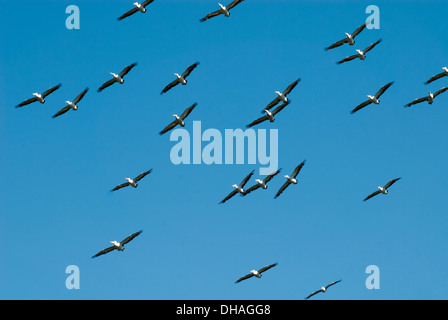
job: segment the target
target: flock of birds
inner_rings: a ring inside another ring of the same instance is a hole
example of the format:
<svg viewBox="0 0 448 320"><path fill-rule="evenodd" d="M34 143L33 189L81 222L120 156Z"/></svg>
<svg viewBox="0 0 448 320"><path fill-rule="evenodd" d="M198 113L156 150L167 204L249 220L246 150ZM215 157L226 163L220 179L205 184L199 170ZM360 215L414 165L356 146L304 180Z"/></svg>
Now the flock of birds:
<svg viewBox="0 0 448 320"><path fill-rule="evenodd" d="M275 122L274 116L291 103L288 96L301 80L300 78L293 82L283 91L274 91L278 95L261 112L266 114L246 126L252 127L265 121ZM219 204L223 204L236 195L246 196L258 189L268 189L267 184L283 170L279 169L262 179L255 179L256 184L246 189L246 185L253 176L254 170L244 178L241 183L232 185L234 190L225 197ZM164 87L160 94L166 93L179 84L186 85L188 76L200 64L197 62L189 66L182 74L173 73L177 78ZM96 91L100 92L116 83L124 84L124 77L137 65L136 61L117 74L110 72L112 78L102 84ZM346 44L351 46L355 44L355 38L368 26L369 22L365 22L351 34L345 33L345 38L330 45L324 50L330 50ZM186 108L180 116L173 114L176 119L159 132L161 136L177 126L185 127L185 120L198 104L194 104ZM368 99L353 109L351 113L355 113L371 104L380 104L379 98L395 83L392 81L385 85L374 95L367 95ZM120 242L110 241L112 245L100 251L91 258L103 255L115 250L124 251L124 246L142 233L141 230L130 235ZM273 198L277 198L290 186L298 183L297 177L306 163L304 159L293 171L291 176L285 175L286 180L277 192ZM15 107L20 108L35 102L45 103L48 96L57 90L63 85L59 84L41 93L33 93L33 97L22 102ZM56 118L71 110L78 110L78 105L90 89L86 88L71 101L64 101L67 105L54 114L52 118ZM208 14L199 21L203 22L220 15L230 17L230 10L245 0L235 0L226 6L219 4L220 9ZM365 60L367 54L383 41L380 39L363 50L356 50L356 54L347 57L337 62L339 65L356 59ZM110 191L115 191L130 186L136 189L139 181L152 172L152 169L139 174L135 179L125 178L126 182L118 185ZM147 0L141 3L134 2L134 8L128 11L117 19L122 20L138 12L144 13L148 10L145 8L155 0ZM435 97L447 91L448 87L444 87L434 93L429 92L428 96L416 99L404 106L408 107L425 101L431 105ZM278 263L274 263L257 270L251 270L249 274L243 276L235 282L238 283L252 277L261 278L263 272L275 267ZM380 194L387 194L389 188L401 178L397 178L390 181L384 186L378 186L378 190L368 195L364 201ZM448 68L444 67L442 72L430 78L425 84L431 83L444 77L448 77ZM306 299L324 291L343 280L337 280L308 295Z"/></svg>

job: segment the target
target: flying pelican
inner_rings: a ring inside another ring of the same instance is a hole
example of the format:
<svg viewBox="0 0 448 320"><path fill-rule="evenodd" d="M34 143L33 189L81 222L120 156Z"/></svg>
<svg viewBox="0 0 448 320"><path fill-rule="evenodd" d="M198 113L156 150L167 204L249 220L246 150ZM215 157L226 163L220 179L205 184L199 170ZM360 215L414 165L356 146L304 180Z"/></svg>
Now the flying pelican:
<svg viewBox="0 0 448 320"><path fill-rule="evenodd" d="M98 90L98 92L102 92L101 91L115 83L119 83L123 85L124 81L123 77L133 68L138 64L136 63L134 63L124 68L118 75L114 73L110 72L110 73L113 77L112 79L102 84L102 85Z"/></svg>
<svg viewBox="0 0 448 320"><path fill-rule="evenodd" d="M200 22L203 22L209 19L217 16L221 14L222 14L227 17L231 16L229 11L234 7L240 3L244 1L245 0L235 0L226 6L224 6L219 3L218 4L220 7L220 9L216 11L210 13L206 16L204 18L200 19Z"/></svg>
<svg viewBox="0 0 448 320"><path fill-rule="evenodd" d="M242 277L235 282L236 283L238 283L254 276L258 278L261 278L262 275L260 274L276 266L278 264L276 263L269 265L262 268L257 271L258 270L251 270L250 273Z"/></svg>
<svg viewBox="0 0 448 320"><path fill-rule="evenodd" d="M132 15L138 11L144 13L147 11L145 7L152 3L155 0L147 0L140 4L137 2L136 2L132 4L136 7L132 9L125 13L116 20L120 20L119 21L127 17Z"/></svg>
<svg viewBox="0 0 448 320"><path fill-rule="evenodd" d="M165 93L180 83L183 85L185 85L187 84L187 80L186 79L190 74L199 64L199 62L196 62L187 68L182 75L175 73L173 74L177 77L176 80L175 80L169 84L162 90L161 94Z"/></svg>
<svg viewBox="0 0 448 320"><path fill-rule="evenodd" d="M97 257L101 255L105 254L114 250L122 251L125 249L124 246L124 245L128 243L143 232L143 230L141 230L127 237L123 240L120 242L115 241L111 241L109 242L113 244L113 246L106 248L102 250L93 256L91 257L93 258Z"/></svg>
<svg viewBox="0 0 448 320"><path fill-rule="evenodd" d="M391 186L397 181L401 179L402 178L396 178L398 179L394 179L388 182L384 187L378 186L378 190L367 196L363 201L365 201L381 193L383 194L387 194L388 192L387 188L388 189Z"/></svg>
<svg viewBox="0 0 448 320"><path fill-rule="evenodd" d="M73 101L74 102L66 101L65 101L68 105L60 110L54 115L51 117L55 118L65 113L71 109L76 110L78 109L77 102L78 104L90 88L87 88L79 94Z"/></svg>
<svg viewBox="0 0 448 320"><path fill-rule="evenodd" d="M159 134L162 135L167 132L171 130L178 125L179 125L182 127L186 126L185 125L184 121L196 106L197 104L198 103L194 103L194 104L187 108L181 115L182 116L178 116L175 114L172 115L175 117L175 120L164 128Z"/></svg>
<svg viewBox="0 0 448 320"><path fill-rule="evenodd" d="M378 105L380 102L380 100L378 100L383 93L395 82L392 81L381 88L374 96L368 95L366 96L370 99L366 101L357 106L356 108L351 111L351 115L352 114L358 111L363 108L372 103Z"/></svg>
<svg viewBox="0 0 448 320"><path fill-rule="evenodd" d="M16 108L22 107L31 103L38 101L42 104L45 103L45 97L49 95L58 89L63 85L61 84L59 84L47 90L43 93L42 94L36 93L32 93L32 94L34 97L24 101L16 106Z"/></svg>
<svg viewBox="0 0 448 320"><path fill-rule="evenodd" d="M303 167L306 161L305 159L304 161L297 166L294 170L290 178L288 175L283 176L287 179L287 180L278 191L274 198L278 198L283 191L291 184L297 184L298 182L296 179L297 176Z"/></svg>
<svg viewBox="0 0 448 320"><path fill-rule="evenodd" d="M359 27L351 34L345 33L346 37L343 39L333 44L326 48L325 49L325 50L329 50L343 45L344 43L348 43L350 45L354 45L355 43L355 37L362 32L369 23L365 23Z"/></svg>
<svg viewBox="0 0 448 320"><path fill-rule="evenodd" d="M353 60L357 58L362 59L360 60L365 60L366 56L365 54L371 50L378 44L382 41L381 39L371 44L363 51L357 49L357 54L350 56L347 57L337 62L337 64L341 64L345 62Z"/></svg>
<svg viewBox="0 0 448 320"><path fill-rule="evenodd" d="M276 91L274 92L278 95L277 96L272 102L268 104L262 112L269 110L280 102L287 103L289 102L289 98L288 100L287 96L295 87L301 80L300 77L299 79L290 84L283 92Z"/></svg>
<svg viewBox="0 0 448 320"><path fill-rule="evenodd" d="M110 191L115 191L128 186L131 186L135 188L139 187L137 182L153 171L152 170L152 169L142 173L135 178L133 179L129 178L125 178L128 182L121 184L117 186L113 189Z"/></svg>
<svg viewBox="0 0 448 320"><path fill-rule="evenodd" d="M448 76L448 68L446 67L441 68L444 70L444 71L434 76L424 83L427 84L428 84L432 82L445 76Z"/></svg>
<svg viewBox="0 0 448 320"><path fill-rule="evenodd" d="M246 176L240 184L240 185L233 184L232 187L236 188L228 195L218 204L220 204L225 202L234 196L238 193L239 193L243 196L245 192L243 188L244 188L245 184L247 183L254 173L254 171L251 172L251 173Z"/></svg>
<svg viewBox="0 0 448 320"><path fill-rule="evenodd" d="M291 102L291 100L287 100L289 101L280 105L271 112L270 111L265 109L264 112L266 112L266 115L255 120L251 123L246 126L249 128L265 121L268 120L271 122L273 122L275 121L274 116L278 113L284 108Z"/></svg>
<svg viewBox="0 0 448 320"><path fill-rule="evenodd" d="M267 177L262 180L258 179L255 179L256 182L257 180L257 184L251 187L246 190L245 189L244 196L259 188L267 189L267 183L274 177L279 173L280 173L281 169L278 170L268 175Z"/></svg>
<svg viewBox="0 0 448 320"><path fill-rule="evenodd" d="M444 87L433 94L434 93L429 92L429 95L425 97L417 99L416 99L410 103L409 103L404 107L409 107L416 104L426 101L431 105L432 104L435 97L444 92L448 90L448 87Z"/></svg>
<svg viewBox="0 0 448 320"><path fill-rule="evenodd" d="M331 286L336 284L342 281L343 280L340 280L333 282L328 285L324 287L320 287L322 288L312 293L304 299L308 299L312 296L321 292L324 293L325 293L327 289Z"/></svg>

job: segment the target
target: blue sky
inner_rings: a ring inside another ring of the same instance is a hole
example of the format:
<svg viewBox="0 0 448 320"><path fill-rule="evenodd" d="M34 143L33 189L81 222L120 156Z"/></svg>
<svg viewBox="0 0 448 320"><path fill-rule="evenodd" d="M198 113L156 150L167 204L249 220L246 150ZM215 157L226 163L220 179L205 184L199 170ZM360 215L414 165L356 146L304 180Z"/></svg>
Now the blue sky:
<svg viewBox="0 0 448 320"><path fill-rule="evenodd" d="M448 77L426 86L422 83L447 66L448 38L444 12L448 11L447 1L272 1L248 0L232 9L230 19L221 16L200 24L199 19L218 8L216 1L156 0L144 15L139 13L120 22L115 19L132 7L132 1L21 1L22 11L14 2L1 0L0 9L1 42L0 59L0 145L2 150L0 195L0 299L302 299L321 286L341 278L342 282L314 299L447 299L442 283L448 282L446 183L448 94L438 96L433 105L421 104L405 110L404 104L448 85ZM267 190L258 190L245 198L236 197L222 205L217 205L256 165L172 165L169 155L175 143L157 133L188 105L199 102L185 125L189 131L193 120L201 121L203 129L244 129L281 90L300 76L302 81L290 95L292 103L278 115L275 123L264 122L258 129L279 129L279 165L287 175L304 159L308 161L299 176L299 183L274 200L275 191L285 182L281 174L272 180ZM323 49L366 21L365 8L373 3L380 8L381 29L362 31L353 47L347 45L327 52ZM144 233L128 245L126 250L91 259L94 253L142 228ZM189 78L188 86L179 86L161 96L162 88L194 61L201 63ZM370 106L351 116L350 111L389 81L395 81L378 106ZM17 110L14 105L60 82L63 86L42 104L36 103ZM334 63L380 38L384 40L363 61L357 60L339 66ZM139 64L125 77L126 82L96 93L98 86L136 60ZM109 194L112 187L152 167L153 171L136 189L128 188ZM86 87L91 88L78 108L54 120L50 117ZM65 268L76 264L80 270L80 290L65 289ZM365 288L366 266L377 265L380 270L380 290L369 290ZM80 30L67 30L65 7L74 4L80 8ZM265 273L263 277L233 284L241 275L275 262L279 265ZM364 197L397 176L403 178L392 187L389 194L363 202Z"/></svg>

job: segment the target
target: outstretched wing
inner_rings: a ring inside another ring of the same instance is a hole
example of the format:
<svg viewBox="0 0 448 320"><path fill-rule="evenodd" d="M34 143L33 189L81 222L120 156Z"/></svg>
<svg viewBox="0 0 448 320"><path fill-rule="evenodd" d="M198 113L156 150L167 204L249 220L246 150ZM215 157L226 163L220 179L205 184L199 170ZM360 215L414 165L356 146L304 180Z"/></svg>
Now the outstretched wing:
<svg viewBox="0 0 448 320"><path fill-rule="evenodd" d="M177 123L178 122L174 121L173 122L166 126L159 134L162 135L167 132L171 130L175 127L176 127Z"/></svg>
<svg viewBox="0 0 448 320"><path fill-rule="evenodd" d="M264 177L263 182L266 184L267 183L274 177L278 174L280 173L281 169L278 170L270 174L265 178Z"/></svg>
<svg viewBox="0 0 448 320"><path fill-rule="evenodd" d="M262 268L257 271L260 273L260 274L278 265L276 264L278 263L274 263L274 264L269 265Z"/></svg>
<svg viewBox="0 0 448 320"><path fill-rule="evenodd" d="M284 96L285 94L285 96L291 92L301 80L300 78L298 79L289 85L283 93Z"/></svg>
<svg viewBox="0 0 448 320"><path fill-rule="evenodd" d="M127 237L123 240L121 242L122 245L126 244L131 241L136 237L142 233L144 231L142 230L141 230L137 232L132 234L131 235Z"/></svg>
<svg viewBox="0 0 448 320"><path fill-rule="evenodd" d="M71 107L67 106L65 107L60 110L54 115L51 117L55 118L65 113L71 109L69 108Z"/></svg>
<svg viewBox="0 0 448 320"><path fill-rule="evenodd" d="M137 182L147 175L152 172L152 168L151 170L149 170L145 172L142 173L135 178L134 181Z"/></svg>
<svg viewBox="0 0 448 320"><path fill-rule="evenodd" d="M445 73L443 72L441 73L440 73L432 77L427 81L426 80L425 84L428 84L445 76Z"/></svg>
<svg viewBox="0 0 448 320"><path fill-rule="evenodd" d="M256 189L260 188L260 184L256 183L258 184L256 184L253 186L244 191L244 195L243 193L244 196L256 190Z"/></svg>
<svg viewBox="0 0 448 320"><path fill-rule="evenodd" d="M16 108L22 107L26 105L30 104L36 101L38 101L37 97L33 97L33 98L28 99L17 105Z"/></svg>
<svg viewBox="0 0 448 320"><path fill-rule="evenodd" d="M176 80L175 80L169 84L162 90L161 94L165 93L180 83L177 78Z"/></svg>
<svg viewBox="0 0 448 320"><path fill-rule="evenodd" d="M295 179L303 167L306 162L306 160L305 160L297 166L294 170L291 176L291 177Z"/></svg>
<svg viewBox="0 0 448 320"><path fill-rule="evenodd" d="M368 100L364 102L359 105L354 109L351 112L351 114L353 114L358 111L370 104L372 103L371 100Z"/></svg>
<svg viewBox="0 0 448 320"><path fill-rule="evenodd" d="M100 92L106 88L110 86L116 82L115 79L111 79L102 84L100 88L96 91L99 92Z"/></svg>
<svg viewBox="0 0 448 320"><path fill-rule="evenodd" d="M416 104L420 103L424 101L427 101L428 99L428 97L424 97L422 98L416 99L406 105L405 106L405 107L409 107Z"/></svg>
<svg viewBox="0 0 448 320"><path fill-rule="evenodd" d="M235 283L238 283L242 281L252 277L254 275L251 273L249 274L248 274L238 279Z"/></svg>
<svg viewBox="0 0 448 320"><path fill-rule="evenodd" d="M42 94L42 98L44 98L58 89L63 85L61 84L59 84L49 89Z"/></svg>
<svg viewBox="0 0 448 320"><path fill-rule="evenodd" d="M439 90L433 94L434 98L440 94L448 90L448 87L445 87Z"/></svg>
<svg viewBox="0 0 448 320"><path fill-rule="evenodd" d="M246 176L240 184L241 185L239 185L242 189L245 185L253 175L254 174L254 170Z"/></svg>
<svg viewBox="0 0 448 320"><path fill-rule="evenodd" d="M337 62L337 64L340 64L353 60L359 56L357 55L351 55L353 56L349 56Z"/></svg>
<svg viewBox="0 0 448 320"><path fill-rule="evenodd" d="M182 76L184 79L189 76L192 71L199 65L199 62L197 62L193 64L186 69L182 75Z"/></svg>
<svg viewBox="0 0 448 320"><path fill-rule="evenodd" d="M105 249L102 250L93 256L91 257L94 258L107 253L113 251L115 248L115 246L110 246L112 247L109 247Z"/></svg>
<svg viewBox="0 0 448 320"><path fill-rule="evenodd" d="M308 296L304 299L308 299L313 296L321 292L322 292L321 288L320 290L318 290L312 293Z"/></svg>
<svg viewBox="0 0 448 320"><path fill-rule="evenodd" d="M125 67L119 74L120 77L124 77L129 71L137 65L137 62L134 63L130 65Z"/></svg>
<svg viewBox="0 0 448 320"><path fill-rule="evenodd" d="M222 12L221 10L217 10L217 11L212 12L207 15L201 19L200 18L200 22L203 22L209 19L217 16L223 13Z"/></svg>
<svg viewBox="0 0 448 320"><path fill-rule="evenodd" d="M398 179L394 179L388 182L384 187L384 189L387 189L391 186L396 182L402 178L396 178Z"/></svg>
<svg viewBox="0 0 448 320"><path fill-rule="evenodd" d="M278 98L276 98L267 105L262 112L263 113L266 111L264 110L269 110L273 107L275 106L281 101L280 98L276 97Z"/></svg>
<svg viewBox="0 0 448 320"><path fill-rule="evenodd" d="M381 192L378 190L374 192L366 197L363 201L366 201L371 198L379 194Z"/></svg>
<svg viewBox="0 0 448 320"><path fill-rule="evenodd" d="M236 189L234 190L223 199L219 204L224 203L234 196L239 192Z"/></svg>
<svg viewBox="0 0 448 320"><path fill-rule="evenodd" d="M115 191L128 186L131 184L128 182L121 184L117 186L113 189L110 191Z"/></svg>
<svg viewBox="0 0 448 320"><path fill-rule="evenodd" d="M288 105L291 103L291 100L288 100L287 102L280 105L272 111L272 115L274 116L282 110Z"/></svg>
<svg viewBox="0 0 448 320"><path fill-rule="evenodd" d="M143 2L142 5L144 7L145 7L152 3L154 0L147 0Z"/></svg>
<svg viewBox="0 0 448 320"><path fill-rule="evenodd" d="M120 21L121 20L132 15L138 11L138 10L136 7L128 11L118 18L116 19Z"/></svg>
<svg viewBox="0 0 448 320"><path fill-rule="evenodd" d="M394 83L393 81L389 83L384 86L377 92L375 96L378 99L390 86Z"/></svg>
<svg viewBox="0 0 448 320"><path fill-rule="evenodd" d="M185 120L192 111L197 105L197 103L195 103L189 107L181 114L180 118L183 120Z"/></svg>
<svg viewBox="0 0 448 320"><path fill-rule="evenodd" d="M344 43L348 42L347 38L345 38L341 40L334 43L328 47L325 48L325 50L329 50L343 45Z"/></svg>
<svg viewBox="0 0 448 320"><path fill-rule="evenodd" d="M233 2L226 6L227 10L230 10L231 9L240 3L244 1L245 0L234 0Z"/></svg>
<svg viewBox="0 0 448 320"><path fill-rule="evenodd" d="M363 51L364 53L364 54L370 51L371 50L383 40L381 39L379 39L379 40L371 44Z"/></svg>
<svg viewBox="0 0 448 320"><path fill-rule="evenodd" d="M256 125L265 121L269 119L267 115L264 116L259 118L255 120L251 123L247 125L248 128Z"/></svg>
<svg viewBox="0 0 448 320"><path fill-rule="evenodd" d="M278 198L291 183L290 183L288 179L281 187L278 191L277 193L274 197L274 199Z"/></svg>
<svg viewBox="0 0 448 320"><path fill-rule="evenodd" d="M337 280L339 281L335 281L329 284L325 287L327 289L332 286L342 281L343 280Z"/></svg>
<svg viewBox="0 0 448 320"><path fill-rule="evenodd" d="M368 23L365 23L359 27L353 32L351 36L352 36L353 39L360 33L365 29Z"/></svg>
<svg viewBox="0 0 448 320"><path fill-rule="evenodd" d="M90 88L87 88L82 92L74 99L73 104L76 104L81 101L89 89Z"/></svg>

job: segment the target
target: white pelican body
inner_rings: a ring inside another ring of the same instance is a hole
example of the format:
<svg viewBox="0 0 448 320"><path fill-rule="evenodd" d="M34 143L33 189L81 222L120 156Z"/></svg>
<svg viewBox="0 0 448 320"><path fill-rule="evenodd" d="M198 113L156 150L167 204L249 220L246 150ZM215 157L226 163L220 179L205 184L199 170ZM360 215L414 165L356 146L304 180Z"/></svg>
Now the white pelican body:
<svg viewBox="0 0 448 320"><path fill-rule="evenodd" d="M349 44L350 45L354 45L355 42L352 36L353 35L351 35L347 33L344 34L346 34L346 38Z"/></svg>
<svg viewBox="0 0 448 320"><path fill-rule="evenodd" d="M129 178L125 178L125 180L127 180L132 187L136 188L138 185L133 179Z"/></svg>
<svg viewBox="0 0 448 320"><path fill-rule="evenodd" d="M388 192L388 190L380 186L378 186L379 191L383 194L387 194Z"/></svg>
<svg viewBox="0 0 448 320"><path fill-rule="evenodd" d="M374 96L368 95L367 96L370 100L371 102L375 104L379 104L380 102L378 98Z"/></svg>
<svg viewBox="0 0 448 320"><path fill-rule="evenodd" d="M177 119L175 120L176 124L178 124L182 127L186 126L185 125L184 121L177 115L175 114L172 115Z"/></svg>
<svg viewBox="0 0 448 320"><path fill-rule="evenodd" d="M297 184L299 182L294 178L292 178L287 175L283 176L291 183L293 184Z"/></svg>
<svg viewBox="0 0 448 320"><path fill-rule="evenodd" d="M282 102L287 103L289 102L288 98L281 92L277 91L274 92L278 95L278 97Z"/></svg>
<svg viewBox="0 0 448 320"><path fill-rule="evenodd" d="M255 179L255 181L257 181L261 188L262 187L263 189L267 189L267 186L264 181L259 179Z"/></svg>
<svg viewBox="0 0 448 320"><path fill-rule="evenodd" d="M119 251L123 251L124 249L125 248L121 245L122 244L116 241L110 241L110 243L112 243L115 247L115 249Z"/></svg>
<svg viewBox="0 0 448 320"><path fill-rule="evenodd" d="M366 57L364 52L358 49L355 50L359 53L358 54L359 59L364 60L365 60Z"/></svg>
<svg viewBox="0 0 448 320"><path fill-rule="evenodd" d="M239 193L244 195L244 189L241 187L235 184L231 186L235 188L238 193L239 191Z"/></svg>
<svg viewBox="0 0 448 320"><path fill-rule="evenodd" d="M33 93L32 95L34 95L40 103L43 103L41 104L45 103L45 101L41 94L37 93Z"/></svg>
<svg viewBox="0 0 448 320"><path fill-rule="evenodd" d="M268 119L270 122L274 122L275 121L274 116L269 110L263 110L266 112Z"/></svg>
<svg viewBox="0 0 448 320"><path fill-rule="evenodd" d="M231 16L230 15L230 13L228 9L224 6L219 3L218 4L221 8L222 15L223 14L227 17Z"/></svg>
<svg viewBox="0 0 448 320"><path fill-rule="evenodd" d="M68 107L69 107L74 110L77 110L78 108L78 106L72 102L70 101L64 101L67 103Z"/></svg>
<svg viewBox="0 0 448 320"><path fill-rule="evenodd" d="M119 75L111 72L109 73L113 76L115 81L121 83L119 84L123 84L124 83L124 79Z"/></svg>
<svg viewBox="0 0 448 320"><path fill-rule="evenodd" d="M432 104L434 100L434 94L433 94L430 92L429 91L428 99L427 99L429 104Z"/></svg>
<svg viewBox="0 0 448 320"><path fill-rule="evenodd" d="M177 78L179 82L183 85L186 85L187 83L186 79L183 76L176 73L173 74L177 77Z"/></svg>
<svg viewBox="0 0 448 320"><path fill-rule="evenodd" d="M252 270L250 271L255 277L260 278L261 278L262 275L256 270Z"/></svg>
<svg viewBox="0 0 448 320"><path fill-rule="evenodd" d="M146 11L146 8L141 4L138 3L138 2L134 2L136 3L133 3L136 7L138 11L142 12L143 13L147 12Z"/></svg>

